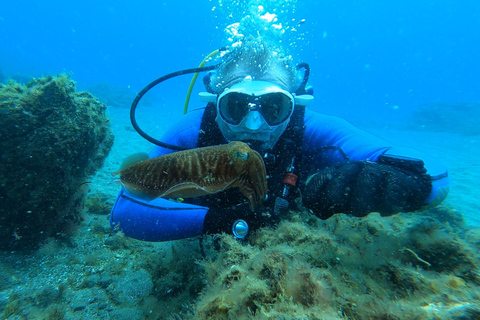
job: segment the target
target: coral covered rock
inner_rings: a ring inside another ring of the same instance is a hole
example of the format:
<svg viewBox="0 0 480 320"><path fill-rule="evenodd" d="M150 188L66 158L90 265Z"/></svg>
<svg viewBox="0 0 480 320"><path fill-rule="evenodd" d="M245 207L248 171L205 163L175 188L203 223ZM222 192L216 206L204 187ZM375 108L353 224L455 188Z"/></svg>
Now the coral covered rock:
<svg viewBox="0 0 480 320"><path fill-rule="evenodd" d="M113 137L105 111L106 107L89 93L76 91L74 82L66 75L31 80L26 86L11 81L6 85L0 85L0 159L0 249L17 249L34 248L45 238L68 233L80 218L80 208L83 200L82 183L101 166L113 143Z"/></svg>

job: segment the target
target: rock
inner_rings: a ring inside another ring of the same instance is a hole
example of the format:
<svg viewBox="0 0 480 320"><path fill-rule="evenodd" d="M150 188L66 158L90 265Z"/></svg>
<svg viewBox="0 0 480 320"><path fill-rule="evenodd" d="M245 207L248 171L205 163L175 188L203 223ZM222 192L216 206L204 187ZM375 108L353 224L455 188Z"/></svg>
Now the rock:
<svg viewBox="0 0 480 320"><path fill-rule="evenodd" d="M7 85L0 84L0 218L0 249L7 250L36 249L39 243L49 237L67 236L75 229L75 225L81 220L80 212L85 194L84 181L101 167L113 143L113 135L105 114L106 107L89 93L76 91L74 82L66 75L34 79L24 86L11 80Z"/></svg>
<svg viewBox="0 0 480 320"><path fill-rule="evenodd" d="M103 290L96 288L91 289L84 289L74 292L73 293L72 298L70 302L70 306L72 310L76 312L81 311L87 308L94 310L99 309L105 309L106 305L108 305L108 298Z"/></svg>
<svg viewBox="0 0 480 320"><path fill-rule="evenodd" d="M107 290L111 296L113 300L120 304L136 304L144 298L149 295L153 288L153 283L151 277L149 273L143 269L126 274L121 277L119 277L119 281L114 282Z"/></svg>
<svg viewBox="0 0 480 320"><path fill-rule="evenodd" d="M45 284L41 289L37 290L35 296L35 300L36 304L42 307L46 307L55 302L61 297L61 293L58 287L51 284Z"/></svg>
<svg viewBox="0 0 480 320"><path fill-rule="evenodd" d="M110 275L106 274L95 274L87 277L86 278L84 283L87 288L91 288L97 286L106 289L114 280Z"/></svg>

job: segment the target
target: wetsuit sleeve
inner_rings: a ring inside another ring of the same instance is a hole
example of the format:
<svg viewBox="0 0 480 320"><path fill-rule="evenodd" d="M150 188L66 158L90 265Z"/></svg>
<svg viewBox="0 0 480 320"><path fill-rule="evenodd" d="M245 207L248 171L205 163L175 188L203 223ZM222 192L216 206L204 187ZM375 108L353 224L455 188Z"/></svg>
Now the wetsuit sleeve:
<svg viewBox="0 0 480 320"><path fill-rule="evenodd" d="M161 198L158 198L151 201L145 201L130 196L123 188L118 195L110 215L110 223L113 231L122 231L126 236L136 239L147 241L167 241L197 236L203 234L205 216L209 208L176 202Z"/></svg>
<svg viewBox="0 0 480 320"><path fill-rule="evenodd" d="M204 231L204 220L209 209L203 206L177 202L161 198L148 201L136 198L130 195L122 188L118 195L110 215L111 228L115 231L122 231L126 236L145 241L168 241L201 235ZM198 134L204 109L200 109L183 116L165 133L161 140L170 144L193 148L197 147ZM155 147L150 154L151 159L174 151L160 147Z"/></svg>
<svg viewBox="0 0 480 320"><path fill-rule="evenodd" d="M390 148L394 146L384 140L354 126L345 120L338 117L321 114L306 109L305 114L305 130L303 144L304 153L306 157L317 162L318 165L324 166L348 160L375 161Z"/></svg>

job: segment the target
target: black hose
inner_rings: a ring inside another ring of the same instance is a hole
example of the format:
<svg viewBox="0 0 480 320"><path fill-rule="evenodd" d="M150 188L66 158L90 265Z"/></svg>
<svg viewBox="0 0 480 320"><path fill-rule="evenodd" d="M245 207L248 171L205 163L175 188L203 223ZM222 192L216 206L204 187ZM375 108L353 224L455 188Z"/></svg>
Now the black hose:
<svg viewBox="0 0 480 320"><path fill-rule="evenodd" d="M190 148L169 144L155 139L142 130L139 126L136 120L136 115L135 115L137 106L141 98L151 89L162 82L177 76L188 74L201 72L213 70L219 66L219 64L200 68L195 68L182 70L168 74L159 78L155 80L149 84L139 92L132 103L130 110L130 119L133 127L143 138L152 143L158 146L166 148L177 151L180 151L190 149Z"/></svg>
<svg viewBox="0 0 480 320"><path fill-rule="evenodd" d="M296 92L299 95L305 94L306 92L306 86L309 78L310 72L310 67L308 63L302 62L297 65L296 68L298 70L302 68L306 69L305 70L303 79Z"/></svg>

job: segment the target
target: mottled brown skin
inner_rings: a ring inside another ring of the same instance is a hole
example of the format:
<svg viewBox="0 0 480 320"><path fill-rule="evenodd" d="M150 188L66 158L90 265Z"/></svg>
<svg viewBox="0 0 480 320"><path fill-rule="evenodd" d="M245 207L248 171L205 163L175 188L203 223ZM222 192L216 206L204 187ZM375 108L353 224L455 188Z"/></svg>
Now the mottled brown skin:
<svg viewBox="0 0 480 320"><path fill-rule="evenodd" d="M239 187L240 191L248 198L252 211L265 200L267 192L266 172L264 162L260 155L243 142L232 142L227 145L212 146L177 152L146 160L114 173L120 175L120 179L125 188L133 194L148 199L153 199L159 197L177 198L179 197L186 198L216 193L234 187Z"/></svg>

